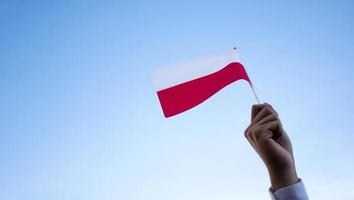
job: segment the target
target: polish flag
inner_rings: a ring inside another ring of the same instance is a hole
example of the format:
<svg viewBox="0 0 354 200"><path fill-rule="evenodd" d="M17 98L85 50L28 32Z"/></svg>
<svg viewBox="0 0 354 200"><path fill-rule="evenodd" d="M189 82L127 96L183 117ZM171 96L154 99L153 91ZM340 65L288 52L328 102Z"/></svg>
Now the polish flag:
<svg viewBox="0 0 354 200"><path fill-rule="evenodd" d="M158 70L154 73L153 78L157 88L157 94L165 117L167 118L178 114L188 110L200 104L219 91L223 88L232 83L239 80L246 80L252 88L251 82L246 72L244 67L241 63L238 56L234 51L230 51L217 56L210 57L203 59Z"/></svg>

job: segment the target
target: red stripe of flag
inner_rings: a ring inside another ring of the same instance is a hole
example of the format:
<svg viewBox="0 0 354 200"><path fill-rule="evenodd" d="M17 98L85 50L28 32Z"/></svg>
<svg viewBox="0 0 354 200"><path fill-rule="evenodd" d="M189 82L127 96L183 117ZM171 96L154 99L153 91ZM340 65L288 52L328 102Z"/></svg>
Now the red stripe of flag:
<svg viewBox="0 0 354 200"><path fill-rule="evenodd" d="M250 80L242 64L237 62L232 62L222 69L216 72L193 80L165 89L158 91L157 94L161 104L165 117L170 117L185 111L194 107L198 105L213 95L226 86L238 80L242 79L247 81L251 84Z"/></svg>

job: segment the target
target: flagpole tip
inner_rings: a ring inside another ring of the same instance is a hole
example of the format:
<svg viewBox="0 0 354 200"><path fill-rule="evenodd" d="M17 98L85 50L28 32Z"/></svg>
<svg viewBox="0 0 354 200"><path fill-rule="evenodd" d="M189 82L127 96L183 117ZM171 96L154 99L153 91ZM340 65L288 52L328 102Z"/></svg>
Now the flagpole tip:
<svg viewBox="0 0 354 200"><path fill-rule="evenodd" d="M237 54L238 50L237 51L237 47L233 47L233 51Z"/></svg>
<svg viewBox="0 0 354 200"><path fill-rule="evenodd" d="M237 47L233 47L233 51L237 56L238 52Z"/></svg>

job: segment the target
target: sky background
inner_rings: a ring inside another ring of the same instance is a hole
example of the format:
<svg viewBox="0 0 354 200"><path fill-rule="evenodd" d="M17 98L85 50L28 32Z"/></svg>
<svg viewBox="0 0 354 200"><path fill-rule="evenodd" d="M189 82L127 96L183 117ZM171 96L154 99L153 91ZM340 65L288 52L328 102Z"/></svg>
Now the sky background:
<svg viewBox="0 0 354 200"><path fill-rule="evenodd" d="M0 200L61 200L65 199L86 200L202 200L269 199L268 189L270 185L266 169L243 135L244 130L250 121L250 109L255 100L246 82L241 81L229 86L198 107L173 118L164 119L151 78L152 72L158 68L221 52L236 46L262 102L268 102L276 108L293 143L298 174L304 181L311 199L325 199L354 200L354 103L354 63L354 1L347 0L333 1L159 1L71 1L48 1L0 0Z"/></svg>

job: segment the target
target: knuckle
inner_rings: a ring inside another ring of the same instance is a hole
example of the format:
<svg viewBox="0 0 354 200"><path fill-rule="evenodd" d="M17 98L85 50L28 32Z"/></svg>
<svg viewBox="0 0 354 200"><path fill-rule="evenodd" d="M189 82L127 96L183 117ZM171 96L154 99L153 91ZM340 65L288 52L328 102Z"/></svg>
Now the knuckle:
<svg viewBox="0 0 354 200"><path fill-rule="evenodd" d="M259 106L259 104L255 104L251 106L253 107L252 108L253 110L258 108Z"/></svg>
<svg viewBox="0 0 354 200"><path fill-rule="evenodd" d="M272 118L274 118L277 122L279 120L278 117L277 113L273 112L271 114Z"/></svg>
<svg viewBox="0 0 354 200"><path fill-rule="evenodd" d="M281 125L281 122L279 118L278 117L277 115L276 117L276 121L275 119L276 124Z"/></svg>
<svg viewBox="0 0 354 200"><path fill-rule="evenodd" d="M271 109L272 108L267 107L263 109L265 109L265 114L266 116L271 115L276 113Z"/></svg>
<svg viewBox="0 0 354 200"><path fill-rule="evenodd" d="M262 104L255 104L253 105L252 106L252 110L254 110L255 111L260 109L264 107L266 105Z"/></svg>
<svg viewBox="0 0 354 200"><path fill-rule="evenodd" d="M247 138L249 138L250 128L252 126L249 126L249 128L248 126L244 132L244 136Z"/></svg>
<svg viewBox="0 0 354 200"><path fill-rule="evenodd" d="M266 107L265 108L267 112L272 112L272 109L268 106Z"/></svg>

